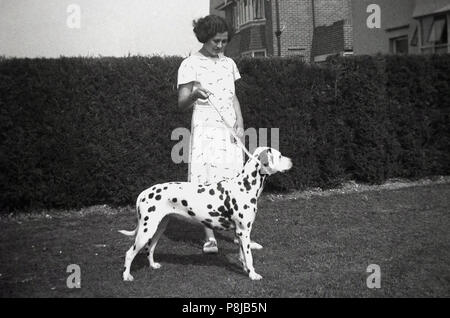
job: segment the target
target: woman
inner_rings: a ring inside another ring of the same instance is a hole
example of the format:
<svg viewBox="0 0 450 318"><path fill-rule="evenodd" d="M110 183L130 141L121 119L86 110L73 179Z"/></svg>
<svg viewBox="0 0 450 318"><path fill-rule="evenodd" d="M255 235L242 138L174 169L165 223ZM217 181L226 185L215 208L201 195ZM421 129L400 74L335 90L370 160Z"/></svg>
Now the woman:
<svg viewBox="0 0 450 318"><path fill-rule="evenodd" d="M194 22L194 32L197 38L203 45L201 49L184 60L179 67L177 84L179 92L178 104L181 109L186 110L193 108L191 128L191 141L189 159L188 181L203 183L211 183L236 176L243 168L243 153L226 129L220 116L210 103L209 98L228 124L233 127L237 136L242 139L244 132L244 126L239 102L235 92L234 82L241 77L234 61L222 55L230 37L230 30L225 20L217 15L209 15ZM205 227L206 240L202 250L206 253L218 253L217 242L211 229Z"/></svg>

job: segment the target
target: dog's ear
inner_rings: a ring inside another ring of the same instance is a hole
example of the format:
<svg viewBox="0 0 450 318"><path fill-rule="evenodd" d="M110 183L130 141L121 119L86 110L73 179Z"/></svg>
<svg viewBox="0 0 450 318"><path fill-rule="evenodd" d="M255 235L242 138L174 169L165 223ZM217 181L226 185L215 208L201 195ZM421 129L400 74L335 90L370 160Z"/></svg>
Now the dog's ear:
<svg viewBox="0 0 450 318"><path fill-rule="evenodd" d="M260 152L259 159L262 165L260 172L262 174L267 174L269 175L274 173L275 172L270 166L270 164L272 160L271 156L272 156L270 149Z"/></svg>

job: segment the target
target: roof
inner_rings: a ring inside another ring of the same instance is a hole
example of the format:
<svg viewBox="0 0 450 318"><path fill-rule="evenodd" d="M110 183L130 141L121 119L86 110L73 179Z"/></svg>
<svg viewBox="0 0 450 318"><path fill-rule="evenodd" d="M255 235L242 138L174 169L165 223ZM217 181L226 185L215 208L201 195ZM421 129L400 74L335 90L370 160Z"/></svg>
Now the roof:
<svg viewBox="0 0 450 318"><path fill-rule="evenodd" d="M428 15L433 15L450 11L450 0L416 0L416 5L414 9L413 15L413 19L414 18L422 17Z"/></svg>

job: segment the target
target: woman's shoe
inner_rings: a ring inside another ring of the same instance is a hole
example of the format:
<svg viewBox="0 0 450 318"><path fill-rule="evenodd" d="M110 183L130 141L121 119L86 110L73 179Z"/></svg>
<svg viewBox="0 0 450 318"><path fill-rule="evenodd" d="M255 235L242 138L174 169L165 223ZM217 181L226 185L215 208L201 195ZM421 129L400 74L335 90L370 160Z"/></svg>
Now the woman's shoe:
<svg viewBox="0 0 450 318"><path fill-rule="evenodd" d="M203 252L206 253L218 253L217 241L213 239L209 239L203 246Z"/></svg>

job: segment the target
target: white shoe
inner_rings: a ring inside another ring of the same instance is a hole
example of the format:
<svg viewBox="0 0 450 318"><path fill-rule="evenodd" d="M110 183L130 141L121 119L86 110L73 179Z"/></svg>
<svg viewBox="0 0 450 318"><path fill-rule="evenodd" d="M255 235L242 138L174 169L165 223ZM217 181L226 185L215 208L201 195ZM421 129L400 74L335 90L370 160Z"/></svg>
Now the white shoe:
<svg viewBox="0 0 450 318"><path fill-rule="evenodd" d="M208 239L210 240L205 243L204 242L203 248L203 252L206 253L218 253L217 241L213 239Z"/></svg>

